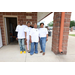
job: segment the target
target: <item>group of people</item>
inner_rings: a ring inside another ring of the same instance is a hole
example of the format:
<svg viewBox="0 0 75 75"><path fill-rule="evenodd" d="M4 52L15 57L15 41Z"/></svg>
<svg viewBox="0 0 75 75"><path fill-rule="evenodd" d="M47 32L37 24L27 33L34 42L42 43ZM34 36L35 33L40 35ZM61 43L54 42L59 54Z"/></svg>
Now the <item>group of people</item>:
<svg viewBox="0 0 75 75"><path fill-rule="evenodd" d="M42 55L45 55L46 41L48 41L48 32L46 28L44 28L44 23L40 23L40 27L38 30L36 22L33 26L33 27L32 29L30 21L27 22L27 25L23 25L23 20L20 20L20 25L17 25L16 29L17 35L16 39L18 40L20 47L20 54L22 54L22 52L26 53L25 46L26 45L27 49L26 47L28 54L29 52L31 56L32 55L35 54L33 53L38 54L38 43L40 43L41 51L39 52L44 54ZM29 43L31 43L31 48L29 51ZM25 43L26 43L27 44L25 44ZM34 48L34 46L35 46L35 47Z"/></svg>

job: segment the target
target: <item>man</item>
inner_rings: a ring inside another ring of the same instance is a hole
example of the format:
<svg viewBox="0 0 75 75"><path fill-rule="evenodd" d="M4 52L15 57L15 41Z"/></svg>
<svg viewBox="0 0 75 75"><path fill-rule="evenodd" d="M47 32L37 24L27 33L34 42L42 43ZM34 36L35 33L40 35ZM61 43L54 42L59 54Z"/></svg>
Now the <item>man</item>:
<svg viewBox="0 0 75 75"><path fill-rule="evenodd" d="M44 28L44 23L40 23L39 35L40 37L40 43L41 49L40 53L44 52L43 53L44 56L45 54L46 42L47 40L48 42L48 32L46 28Z"/></svg>
<svg viewBox="0 0 75 75"><path fill-rule="evenodd" d="M38 47L39 37L39 32L37 28L37 24L35 22L34 27L30 32L30 38L31 46L30 55L33 55L35 52L37 55L38 51ZM35 50L34 48L35 45Z"/></svg>
<svg viewBox="0 0 75 75"><path fill-rule="evenodd" d="M30 38L29 40L29 34L32 28L30 26L30 21L27 22L27 28L23 31L25 31L25 35L27 43L27 47L26 45L27 49L28 54L30 52L29 49L29 42Z"/></svg>
<svg viewBox="0 0 75 75"><path fill-rule="evenodd" d="M17 38L16 39L18 40L20 47L20 54L22 54L23 50L25 54L26 53L25 48L25 43L24 45L25 38L25 34L24 29L25 31L25 25L23 25L23 20L20 20L20 25L17 25L16 30L17 34Z"/></svg>

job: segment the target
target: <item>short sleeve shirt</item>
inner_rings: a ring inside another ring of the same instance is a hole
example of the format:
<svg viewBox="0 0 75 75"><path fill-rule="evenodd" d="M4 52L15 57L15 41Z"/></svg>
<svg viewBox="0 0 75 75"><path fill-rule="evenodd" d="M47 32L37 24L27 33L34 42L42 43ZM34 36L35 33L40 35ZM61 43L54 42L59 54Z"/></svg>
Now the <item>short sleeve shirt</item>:
<svg viewBox="0 0 75 75"><path fill-rule="evenodd" d="M30 34L29 34L31 37L32 42L38 42L39 40L39 30L35 28L33 28L30 32Z"/></svg>
<svg viewBox="0 0 75 75"><path fill-rule="evenodd" d="M26 27L25 25L20 26L22 25L17 25L16 30L17 33L18 31L17 38L20 39L24 39L25 37L25 32L24 31Z"/></svg>
<svg viewBox="0 0 75 75"><path fill-rule="evenodd" d="M40 28L39 31L39 36L42 37L46 37L46 36L48 33L47 29L45 28Z"/></svg>

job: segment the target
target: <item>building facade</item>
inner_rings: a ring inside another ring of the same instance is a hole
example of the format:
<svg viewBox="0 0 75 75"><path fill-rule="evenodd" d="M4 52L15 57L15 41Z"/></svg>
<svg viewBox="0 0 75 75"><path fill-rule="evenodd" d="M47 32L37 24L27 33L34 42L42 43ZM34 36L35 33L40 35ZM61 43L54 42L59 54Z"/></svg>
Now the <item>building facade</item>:
<svg viewBox="0 0 75 75"><path fill-rule="evenodd" d="M22 19L23 20L23 24L26 24L28 20L29 22L30 20L32 26L33 24L38 22L53 12L0 12L0 23L2 38L3 46L6 45L7 45L7 39L6 35L7 37L6 28L8 32L9 30L9 28L5 26L7 25L11 22L15 21L13 22L16 22L11 24L14 24L15 26L18 25L20 20ZM63 12L54 12L53 21L53 27L52 42L52 49L51 47L52 51L56 54L59 54L60 53L59 50L60 45L59 47L60 43L60 36L61 26L62 26L61 22L64 21L63 31L61 32L63 32L62 37L61 41L62 39L61 46L63 54L66 54L67 52L67 46L68 40L69 28L70 22L71 12L64 12L65 16L64 14L64 18L62 18L62 16ZM12 28L11 26L10 28Z"/></svg>

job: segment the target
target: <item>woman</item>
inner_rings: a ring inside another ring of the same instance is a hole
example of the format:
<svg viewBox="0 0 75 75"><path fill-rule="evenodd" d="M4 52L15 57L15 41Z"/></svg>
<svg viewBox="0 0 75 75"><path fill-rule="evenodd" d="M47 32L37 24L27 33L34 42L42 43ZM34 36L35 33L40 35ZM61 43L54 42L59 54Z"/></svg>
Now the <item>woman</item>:
<svg viewBox="0 0 75 75"><path fill-rule="evenodd" d="M37 28L37 24L35 22L34 27L31 31L30 34L30 38L31 46L30 55L31 55L35 54L33 53L38 54L38 48L39 36L39 32ZM35 50L34 48L35 45Z"/></svg>
<svg viewBox="0 0 75 75"><path fill-rule="evenodd" d="M48 42L48 32L46 28L44 28L44 23L40 23L39 35L40 39L40 45L41 49L40 53L44 52L43 53L44 56L45 54L46 42L47 40Z"/></svg>
<svg viewBox="0 0 75 75"><path fill-rule="evenodd" d="M30 38L29 40L29 34L32 28L30 26L30 21L27 22L27 28L23 31L25 31L25 35L27 43L27 47L26 45L27 49L28 54L30 52L29 49L29 42Z"/></svg>

